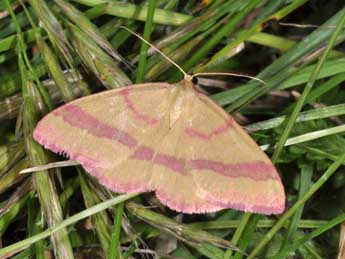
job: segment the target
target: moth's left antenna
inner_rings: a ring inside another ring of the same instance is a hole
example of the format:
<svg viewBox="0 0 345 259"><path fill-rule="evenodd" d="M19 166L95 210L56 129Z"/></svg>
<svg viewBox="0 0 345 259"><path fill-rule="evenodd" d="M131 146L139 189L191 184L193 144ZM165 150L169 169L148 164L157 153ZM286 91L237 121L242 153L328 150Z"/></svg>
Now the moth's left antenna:
<svg viewBox="0 0 345 259"><path fill-rule="evenodd" d="M140 39L159 53L166 59L170 62L177 68L182 72L185 78L189 77L189 75L174 61L165 54L160 50L152 44L146 40L140 35L135 32L124 26L118 26L121 28L126 30Z"/></svg>

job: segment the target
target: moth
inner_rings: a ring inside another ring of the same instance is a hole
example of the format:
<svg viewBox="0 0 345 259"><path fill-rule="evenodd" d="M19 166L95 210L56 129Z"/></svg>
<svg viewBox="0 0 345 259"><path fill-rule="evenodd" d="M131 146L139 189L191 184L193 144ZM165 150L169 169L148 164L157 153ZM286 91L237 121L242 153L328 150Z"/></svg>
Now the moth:
<svg viewBox="0 0 345 259"><path fill-rule="evenodd" d="M173 210L185 213L206 213L228 208L263 214L278 214L283 212L285 205L285 193L279 174L268 157L232 117L208 97L196 89L192 76L186 75L184 79L176 84L160 83L137 84L95 94L75 100L60 107L45 116L38 124L33 133L34 139L55 153L65 153L69 158L77 161L103 185L117 193L125 193L154 191L161 202Z"/></svg>

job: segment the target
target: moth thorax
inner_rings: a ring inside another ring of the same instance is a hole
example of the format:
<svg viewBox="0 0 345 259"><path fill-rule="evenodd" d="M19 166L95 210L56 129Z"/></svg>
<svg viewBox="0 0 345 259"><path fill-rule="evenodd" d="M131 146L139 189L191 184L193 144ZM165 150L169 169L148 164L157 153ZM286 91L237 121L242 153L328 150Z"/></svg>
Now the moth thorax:
<svg viewBox="0 0 345 259"><path fill-rule="evenodd" d="M184 95L177 95L175 101L172 105L171 109L170 110L169 123L171 129L175 123L181 115L183 109L184 102L186 99Z"/></svg>

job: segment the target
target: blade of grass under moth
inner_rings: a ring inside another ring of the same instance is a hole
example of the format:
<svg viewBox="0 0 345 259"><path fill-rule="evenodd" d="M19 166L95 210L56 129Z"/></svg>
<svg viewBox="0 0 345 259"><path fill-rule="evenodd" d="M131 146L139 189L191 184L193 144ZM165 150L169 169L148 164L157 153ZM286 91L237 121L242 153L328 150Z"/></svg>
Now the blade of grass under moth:
<svg viewBox="0 0 345 259"><path fill-rule="evenodd" d="M78 178L75 178L68 180L66 184L64 185L64 189L62 193L59 196L59 200L62 207L63 211L65 211L68 204L69 204L68 202L69 200L76 191L79 190L80 184L80 182Z"/></svg>
<svg viewBox="0 0 345 259"><path fill-rule="evenodd" d="M91 215L92 224L96 232L101 244L103 250L106 255L110 245L111 235L111 231L110 227L111 223L106 211L102 211L92 216ZM82 192L83 197L86 208L89 208L95 205L100 203L100 199L97 194L93 192L88 183L86 179L84 170L77 166L78 175Z"/></svg>
<svg viewBox="0 0 345 259"><path fill-rule="evenodd" d="M227 220L220 220L216 220L206 221L190 223L188 225L194 228L202 230L210 230L225 229L234 228L234 229L238 227L242 220L243 219ZM303 219L298 222L298 228L305 229L311 229L318 228L328 221L324 220L303 220ZM275 224L277 220L273 219L260 219L257 223L257 228L270 228ZM289 221L283 226L287 227L290 222Z"/></svg>
<svg viewBox="0 0 345 259"><path fill-rule="evenodd" d="M230 242L212 235L206 232L193 229L188 226L184 224L178 223L171 219L147 209L133 202L126 203L126 208L133 214L137 217L158 228L161 230L173 235L182 241L191 244L202 244L204 245L209 244L216 247L229 248L229 249L238 250L235 246L233 246Z"/></svg>
<svg viewBox="0 0 345 259"><path fill-rule="evenodd" d="M140 55L136 79L136 83L142 83L144 80L144 74L146 70L147 57L147 53L149 46L144 42L142 42L140 50ZM149 0L148 9L145 25L144 29L143 38L148 41L150 41L151 34L153 29L153 19L156 6L156 0Z"/></svg>
<svg viewBox="0 0 345 259"><path fill-rule="evenodd" d="M197 255L193 255L194 253L187 248L184 244L180 244L178 249L177 249L172 253L168 254L172 256L173 257L162 257L162 259L172 259L176 257L176 258L191 259L196 259L201 257Z"/></svg>
<svg viewBox="0 0 345 259"><path fill-rule="evenodd" d="M221 214L216 216L216 221L221 220L219 221L225 220L229 220L233 219L240 214L238 211L232 210L227 210L223 213ZM212 231L212 234L218 237L223 238L224 238L230 234L231 234L234 232L230 229L226 228L226 229ZM178 247L172 254L172 255L177 256L181 253L180 252L184 253L184 252L187 248L186 246L186 249L181 251L180 247ZM198 251L198 254L203 254L205 250L201 250L197 247L191 246L189 243L188 246L190 246L195 249L194 250ZM225 253L223 251L222 253L218 253L222 258L223 259ZM157 235L156 231L152 234ZM190 226L194 228L192 225ZM197 228L197 230L201 230L199 229ZM212 256L211 259L213 259Z"/></svg>
<svg viewBox="0 0 345 259"><path fill-rule="evenodd" d="M279 140L272 156L272 161L275 162L278 158L291 131L298 115L302 108L308 95L317 79L317 76L329 53L333 46L345 23L345 12L341 18L339 23L336 28L335 32L333 33L331 38L325 50L319 60L312 74L311 74L307 84L304 89L302 94L298 100L292 113L287 121L286 127L285 127L281 137Z"/></svg>
<svg viewBox="0 0 345 259"><path fill-rule="evenodd" d="M304 207L304 203L299 209L298 208L289 223L289 225L285 234L282 242L278 254L282 252L289 243L293 241L293 238L296 231L303 212ZM298 190L298 194L297 199L300 199L307 191L312 181L312 179L313 169L311 165L306 165L301 168L300 180L299 182L300 186ZM279 258L283 259L286 257L281 257Z"/></svg>
<svg viewBox="0 0 345 259"><path fill-rule="evenodd" d="M298 249L301 245L314 238L337 225L338 225L344 222L345 218L345 214L342 214L337 217L329 221L318 228L309 233L304 235L303 237L296 240L295 240L287 246L285 248L272 258L273 259L278 259L287 257L290 253Z"/></svg>
<svg viewBox="0 0 345 259"><path fill-rule="evenodd" d="M343 154L332 164L331 164L324 174L317 180L301 198L297 200L293 206L284 213L273 227L266 233L264 237L248 256L248 259L253 259L263 248L272 238L277 231L281 228L288 219L292 217L297 210L319 189L325 184L325 183L336 171L345 161L345 154Z"/></svg>
<svg viewBox="0 0 345 259"><path fill-rule="evenodd" d="M253 215L250 213L244 213L239 223L233 236L232 235L231 243L235 245L238 245L238 243L242 234L246 227L250 218ZM230 259L232 255L233 251L229 249L225 252L224 259Z"/></svg>
<svg viewBox="0 0 345 259"><path fill-rule="evenodd" d="M122 255L120 243L121 223L124 210L124 203L120 203L116 206L115 210L115 214L112 233L110 249L108 258L111 259L122 259L125 257Z"/></svg>
<svg viewBox="0 0 345 259"><path fill-rule="evenodd" d="M22 250L40 240L42 240L64 229L68 226L74 224L79 221L97 213L113 206L119 203L134 197L139 194L134 193L130 194L127 194L115 197L104 202L98 204L90 208L75 214L72 216L64 220L59 222L42 232L36 235L0 249L0 256L16 251L18 252Z"/></svg>
<svg viewBox="0 0 345 259"><path fill-rule="evenodd" d="M33 83L27 79L27 72L20 54L19 55L18 61L23 85L24 108L23 121L23 127L25 138L25 147L30 161L32 165L46 164L48 160L42 146L33 140L32 134L34 127L37 122L36 120L37 116L31 98L34 93ZM46 171L42 171L32 176L34 185L39 198L45 220L50 227L63 219L61 207L59 202L54 183ZM51 240L56 258L73 258L73 253L66 229L63 229L51 236Z"/></svg>
<svg viewBox="0 0 345 259"><path fill-rule="evenodd" d="M148 11L148 7L144 5L142 6L132 4L128 3L114 1L110 2L106 0L73 0L76 2L89 6L93 6L105 3L107 3L107 6L104 12L107 14L124 18L137 20L142 21L146 21ZM153 19L154 23L160 24L171 25L178 26L176 25L181 25L185 23L190 20L191 20L192 16L175 12L168 11L156 8Z"/></svg>
<svg viewBox="0 0 345 259"><path fill-rule="evenodd" d="M252 240L255 233L257 229L257 224L259 220L262 216L260 215L254 215L249 221L247 225L245 230L241 236L239 242L239 247L244 251L246 251ZM243 254L236 252L235 256L234 254L234 259L241 259L243 258Z"/></svg>

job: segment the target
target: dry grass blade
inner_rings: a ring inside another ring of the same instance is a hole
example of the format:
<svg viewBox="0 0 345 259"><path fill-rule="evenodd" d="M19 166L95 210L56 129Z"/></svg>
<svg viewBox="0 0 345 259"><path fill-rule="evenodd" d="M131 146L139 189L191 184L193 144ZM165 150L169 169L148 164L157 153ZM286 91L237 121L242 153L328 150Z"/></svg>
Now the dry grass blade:
<svg viewBox="0 0 345 259"><path fill-rule="evenodd" d="M64 14L80 28L86 33L105 50L112 56L119 61L123 62L127 64L124 58L123 58L114 50L113 50L111 46L107 40L99 31L94 24L90 22L88 18L81 12L72 5L62 0L55 0L55 3L63 10Z"/></svg>
<svg viewBox="0 0 345 259"><path fill-rule="evenodd" d="M22 142L14 142L16 143L11 143L7 145L4 145L0 146L0 177L4 174L11 168L21 159L23 158L25 154L24 147L24 143Z"/></svg>
<svg viewBox="0 0 345 259"><path fill-rule="evenodd" d="M63 71L60 66L58 61L54 54L47 44L40 38L37 39L38 46L40 50L50 72L59 90L64 101L64 102L68 102L73 100L75 97L72 88Z"/></svg>
<svg viewBox="0 0 345 259"><path fill-rule="evenodd" d="M93 228L96 232L99 239L102 247L105 254L108 252L111 238L111 222L108 215L106 211L101 212L96 214L91 217ZM99 198L95 192L91 189L84 172L85 171L78 167L78 172L82 193L84 200L86 208L89 208L101 202L100 198Z"/></svg>
<svg viewBox="0 0 345 259"><path fill-rule="evenodd" d="M72 63L72 57L70 52L71 50L69 43L64 31L56 17L47 4L45 0L29 0L29 2L41 24L44 28L50 40L55 47L62 53L64 57L68 62Z"/></svg>
<svg viewBox="0 0 345 259"><path fill-rule="evenodd" d="M345 257L345 223L342 223L340 226L340 230L339 237L340 235L339 246L338 259L344 259Z"/></svg>
<svg viewBox="0 0 345 259"><path fill-rule="evenodd" d="M85 33L75 26L71 25L70 27L72 40L72 43L76 50L82 60L83 64L96 75L99 80L108 88L116 88L122 86L131 84L130 79L126 75L117 65L112 58L97 45L88 34Z"/></svg>
<svg viewBox="0 0 345 259"><path fill-rule="evenodd" d="M20 185L12 195L7 201L0 209L0 217L1 217L6 213L14 206L15 206L17 202L25 196L32 188L32 184L31 179L27 179L24 183Z"/></svg>
<svg viewBox="0 0 345 259"><path fill-rule="evenodd" d="M21 106L23 102L23 98L21 93L19 93L11 96L0 101L0 121L3 121L13 119L17 117ZM63 99L61 92L58 89L55 81L49 79L43 81L43 85L46 87L53 102L55 105L62 103ZM80 86L81 80L76 80L74 75L69 71L64 71L64 75L66 79L69 83L70 88L71 86L71 91L73 91L73 96L80 97L84 93Z"/></svg>
<svg viewBox="0 0 345 259"><path fill-rule="evenodd" d="M208 243L218 247L232 249L232 250L241 252L241 250L231 244L230 242L212 235L204 231L197 230L190 227L184 224L178 223L175 221L162 215L149 210L142 206L133 202L127 202L126 208L133 214L137 217L167 233L171 234L181 240L185 242L194 244L198 246L204 243L204 244Z"/></svg>
<svg viewBox="0 0 345 259"><path fill-rule="evenodd" d="M15 184L19 182L25 177L24 175L20 175L20 171L29 166L29 162L27 157L26 157L21 160L15 163L16 164L3 175L1 176L0 187L0 194L4 192L8 189L15 185Z"/></svg>

